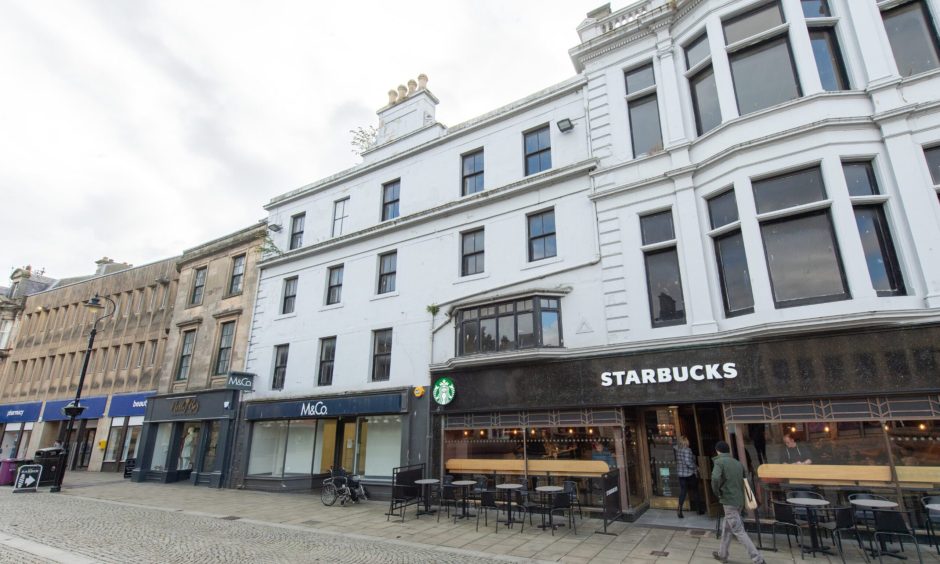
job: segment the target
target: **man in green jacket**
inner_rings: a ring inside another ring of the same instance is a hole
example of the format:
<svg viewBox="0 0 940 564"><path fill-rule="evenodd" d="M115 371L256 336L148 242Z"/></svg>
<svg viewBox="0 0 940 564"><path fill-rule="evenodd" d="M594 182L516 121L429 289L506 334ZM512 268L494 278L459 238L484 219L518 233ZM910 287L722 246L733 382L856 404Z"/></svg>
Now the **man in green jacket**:
<svg viewBox="0 0 940 564"><path fill-rule="evenodd" d="M713 469L711 479L711 487L724 509L724 520L719 550L713 552L713 557L720 562L728 562L729 548L732 535L738 539L745 547L754 564L764 564L764 559L745 531L741 514L741 509L745 506L743 479L744 481L744 469L742 464L731 456L729 444L724 441L719 441L715 447L718 454L713 460Z"/></svg>

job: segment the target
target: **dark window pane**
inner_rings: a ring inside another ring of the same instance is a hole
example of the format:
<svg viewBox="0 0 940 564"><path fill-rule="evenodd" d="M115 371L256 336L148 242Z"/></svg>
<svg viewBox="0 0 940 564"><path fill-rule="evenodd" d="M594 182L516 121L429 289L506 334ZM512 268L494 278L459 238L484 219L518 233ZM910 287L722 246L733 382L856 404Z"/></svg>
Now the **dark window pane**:
<svg viewBox="0 0 940 564"><path fill-rule="evenodd" d="M525 174L530 175L551 168L550 141L550 131L548 125L538 130L526 133L524 137L525 167Z"/></svg>
<svg viewBox="0 0 940 564"><path fill-rule="evenodd" d="M646 253L645 257L647 280L651 313L651 320L653 327L658 327L685 323L684 302L681 285L681 280L676 247L660 251Z"/></svg>
<svg viewBox="0 0 940 564"><path fill-rule="evenodd" d="M753 11L731 19L724 23L724 31L727 44L731 44L760 33L785 22L780 6L775 2Z"/></svg>
<svg viewBox="0 0 940 564"><path fill-rule="evenodd" d="M690 78L690 86L692 94L692 99L695 112L696 126L699 135L706 133L721 123L721 114L713 68L709 66Z"/></svg>
<svg viewBox="0 0 940 564"><path fill-rule="evenodd" d="M483 151L481 150L472 154L463 156L463 164L462 168L463 182L463 195L467 195L479 192L483 189L483 165L484 161L483 156Z"/></svg>
<svg viewBox="0 0 940 564"><path fill-rule="evenodd" d="M662 150L662 139L657 100L657 96L653 94L628 102L631 135L634 157L640 156Z"/></svg>
<svg viewBox="0 0 940 564"><path fill-rule="evenodd" d="M940 56L937 45L936 34L923 1L915 1L883 12L882 16L900 76L908 76L936 68L940 65Z"/></svg>
<svg viewBox="0 0 940 564"><path fill-rule="evenodd" d="M826 199L821 173L818 167L794 172L768 179L754 182L753 187L758 213L764 213Z"/></svg>
<svg viewBox="0 0 940 564"><path fill-rule="evenodd" d="M480 320L480 352L495 352L497 348L497 339L496 328L497 322L496 318L489 318Z"/></svg>
<svg viewBox="0 0 940 564"><path fill-rule="evenodd" d="M625 75L627 94L631 94L649 87L655 85L655 79L652 65L651 64L626 72Z"/></svg>
<svg viewBox="0 0 940 564"><path fill-rule="evenodd" d="M799 97L800 93L787 39L784 37L735 52L730 58L733 79L739 113L743 115L769 107L779 103Z"/></svg>
<svg viewBox="0 0 940 564"><path fill-rule="evenodd" d="M819 17L827 17L832 15L828 4L828 0L802 0L802 8L804 16L808 18Z"/></svg>
<svg viewBox="0 0 940 564"><path fill-rule="evenodd" d="M461 325L462 332L463 354L472 354L478 352L479 348L479 325L478 321L475 320L471 321L466 321Z"/></svg>
<svg viewBox="0 0 940 564"><path fill-rule="evenodd" d="M557 311L541 311L541 318L542 346L560 346L560 337L559 314Z"/></svg>
<svg viewBox="0 0 940 564"><path fill-rule="evenodd" d="M827 91L836 91L848 89L848 82L834 28L811 28L810 33L811 42L818 71L823 89Z"/></svg>
<svg viewBox="0 0 940 564"><path fill-rule="evenodd" d="M392 349L392 329L388 329L374 332L373 381L384 381L389 379L390 371L390 360Z"/></svg>
<svg viewBox="0 0 940 564"><path fill-rule="evenodd" d="M389 380L390 374L390 355L376 355L373 376L373 381L385 381Z"/></svg>
<svg viewBox="0 0 940 564"><path fill-rule="evenodd" d="M712 230L736 221L739 219L734 189L708 199L708 206Z"/></svg>
<svg viewBox="0 0 940 564"><path fill-rule="evenodd" d="M873 286L879 296L901 295L905 293L900 267L882 206L858 206L854 210L868 268Z"/></svg>
<svg viewBox="0 0 940 564"><path fill-rule="evenodd" d="M657 243L674 239L674 230L671 210L645 216L640 218L642 235L642 241L644 245Z"/></svg>
<svg viewBox="0 0 940 564"><path fill-rule="evenodd" d="M498 318L498 327L499 349L501 351L510 350L514 349L516 345L514 316L502 316Z"/></svg>
<svg viewBox="0 0 940 564"><path fill-rule="evenodd" d="M844 174L850 196L867 196L880 194L872 167L870 162L850 162L848 163L843 163Z"/></svg>
<svg viewBox="0 0 940 564"><path fill-rule="evenodd" d="M293 217L291 221L291 232L289 244L289 249L292 250L301 247L303 242L303 236L305 221L305 214L300 214Z"/></svg>
<svg viewBox="0 0 940 564"><path fill-rule="evenodd" d="M518 348L524 348L536 346L536 340L534 328L534 321L532 313L520 313L517 317L517 338Z"/></svg>
<svg viewBox="0 0 940 564"><path fill-rule="evenodd" d="M849 296L828 212L823 212L790 219L765 223L761 227L768 267L770 273L775 302L778 307L844 299Z"/></svg>
<svg viewBox="0 0 940 564"><path fill-rule="evenodd" d="M692 67L701 61L710 57L710 49L707 34L703 34L691 42L685 49L687 68L691 68Z"/></svg>
<svg viewBox="0 0 940 564"><path fill-rule="evenodd" d="M722 295L726 314L730 316L737 314L753 312L753 299L748 266L741 231L735 232L715 239L715 247L722 290Z"/></svg>
<svg viewBox="0 0 940 564"><path fill-rule="evenodd" d="M555 238L555 226L554 211L550 210L542 213L532 215L528 217L529 242L529 260L533 261L555 256L557 252Z"/></svg>
<svg viewBox="0 0 940 564"><path fill-rule="evenodd" d="M927 149L924 151L932 181L936 185L940 185L940 146Z"/></svg>

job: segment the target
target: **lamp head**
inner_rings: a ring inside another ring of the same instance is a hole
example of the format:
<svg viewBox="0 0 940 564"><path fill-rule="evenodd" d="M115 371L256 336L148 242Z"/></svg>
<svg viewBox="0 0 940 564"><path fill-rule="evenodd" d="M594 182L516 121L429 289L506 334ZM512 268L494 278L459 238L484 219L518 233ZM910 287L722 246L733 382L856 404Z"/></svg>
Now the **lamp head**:
<svg viewBox="0 0 940 564"><path fill-rule="evenodd" d="M96 295L83 303L84 307L85 307L91 310L99 310L104 309L104 305L101 302L100 298L97 293Z"/></svg>

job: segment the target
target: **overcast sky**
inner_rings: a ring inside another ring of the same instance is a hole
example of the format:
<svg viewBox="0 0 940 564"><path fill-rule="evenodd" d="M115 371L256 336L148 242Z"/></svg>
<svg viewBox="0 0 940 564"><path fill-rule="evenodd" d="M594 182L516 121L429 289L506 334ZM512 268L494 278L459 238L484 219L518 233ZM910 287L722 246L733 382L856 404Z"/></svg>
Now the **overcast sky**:
<svg viewBox="0 0 940 564"><path fill-rule="evenodd" d="M190 247L250 225L266 215L261 206L275 196L358 163L350 145L350 128L377 124L376 110L387 102L387 91L423 72L430 76L428 87L440 100L436 118L445 125L454 125L575 75L567 50L579 42L574 28L603 0L500 0L403 2L218 1L162 2L126 1L46 2L0 0L0 77L0 285L6 285L11 269L29 264L55 278L91 273L96 259L106 256L138 265L175 255ZM629 2L614 2L614 10Z"/></svg>

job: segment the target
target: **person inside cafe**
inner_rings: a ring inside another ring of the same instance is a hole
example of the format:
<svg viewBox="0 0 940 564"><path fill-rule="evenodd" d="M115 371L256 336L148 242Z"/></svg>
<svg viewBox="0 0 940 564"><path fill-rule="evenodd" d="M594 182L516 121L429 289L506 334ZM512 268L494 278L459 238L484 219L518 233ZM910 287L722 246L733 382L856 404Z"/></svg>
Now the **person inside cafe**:
<svg viewBox="0 0 940 564"><path fill-rule="evenodd" d="M812 464L811 454L808 446L798 444L792 433L786 433L783 437L784 451L782 463L791 464Z"/></svg>

